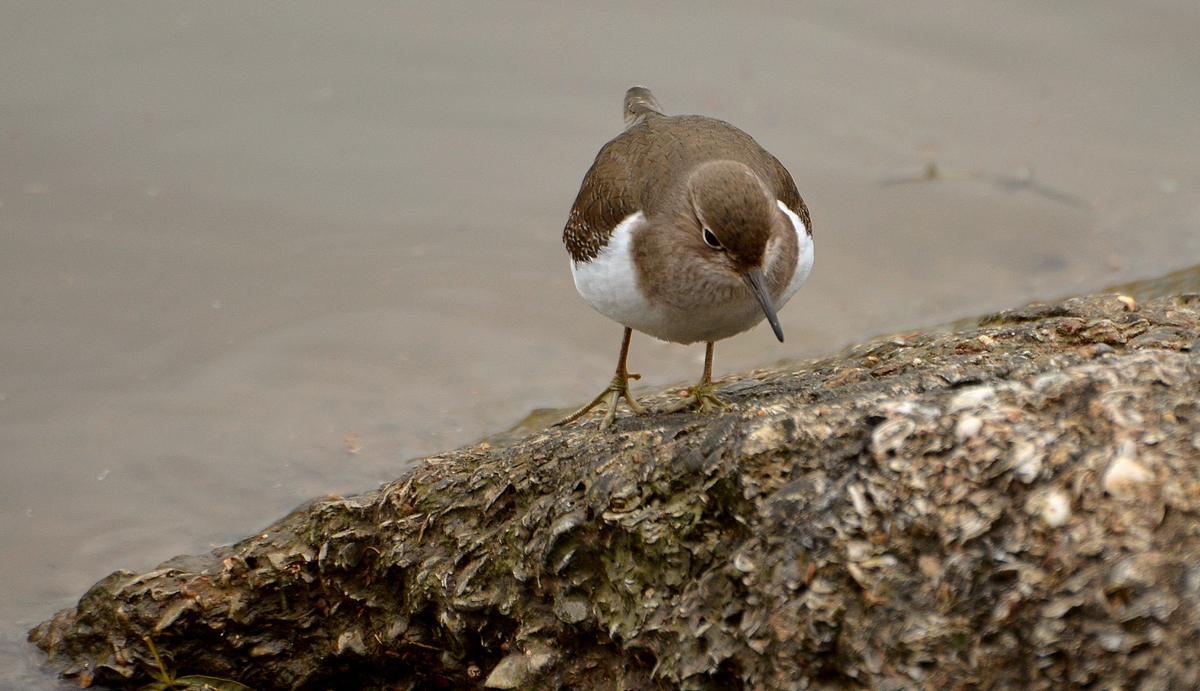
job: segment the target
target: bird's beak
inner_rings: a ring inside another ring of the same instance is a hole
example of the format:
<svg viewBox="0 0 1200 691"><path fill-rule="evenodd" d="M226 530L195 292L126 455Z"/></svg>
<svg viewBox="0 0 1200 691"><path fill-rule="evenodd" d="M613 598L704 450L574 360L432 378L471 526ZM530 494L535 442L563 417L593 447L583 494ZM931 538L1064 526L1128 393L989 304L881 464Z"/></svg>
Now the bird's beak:
<svg viewBox="0 0 1200 691"><path fill-rule="evenodd" d="M779 342L784 342L784 336L766 285L764 275L760 269L756 268L741 273L745 281L758 301Z"/></svg>

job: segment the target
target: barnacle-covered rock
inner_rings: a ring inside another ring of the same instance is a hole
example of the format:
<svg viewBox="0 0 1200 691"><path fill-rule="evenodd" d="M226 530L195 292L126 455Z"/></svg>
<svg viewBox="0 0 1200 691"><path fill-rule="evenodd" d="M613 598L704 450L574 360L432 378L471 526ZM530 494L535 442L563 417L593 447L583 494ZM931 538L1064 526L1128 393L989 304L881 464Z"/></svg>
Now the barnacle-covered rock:
<svg viewBox="0 0 1200 691"><path fill-rule="evenodd" d="M30 635L66 673L82 681L129 687L143 683L149 635L173 668L237 679L259 689L384 688L663 689L901 689L1198 688L1200 678L1200 296L1086 297L1003 312L968 330L883 339L783 371L754 371L726 391L735 404L717 414L628 417L603 434L593 424L536 433L503 446L483 444L425 459L403 478L361 497L320 499L253 537L203 557L178 558L145 575L117 571Z"/></svg>

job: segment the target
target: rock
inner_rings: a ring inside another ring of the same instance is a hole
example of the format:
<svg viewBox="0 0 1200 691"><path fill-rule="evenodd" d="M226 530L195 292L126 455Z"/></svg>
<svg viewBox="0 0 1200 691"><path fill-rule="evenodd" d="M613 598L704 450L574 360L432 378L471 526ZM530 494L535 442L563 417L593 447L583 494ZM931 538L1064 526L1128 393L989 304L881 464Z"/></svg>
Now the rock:
<svg viewBox="0 0 1200 691"><path fill-rule="evenodd" d="M528 657L523 653L514 653L502 658L484 682L484 687L499 689L513 689L520 688L529 675L530 665Z"/></svg>
<svg viewBox="0 0 1200 691"><path fill-rule="evenodd" d="M1110 464L1102 479L1102 486L1109 494L1120 497L1134 497L1137 487L1153 480L1153 473L1135 459L1135 445L1127 440L1120 445L1117 455Z"/></svg>
<svg viewBox="0 0 1200 691"><path fill-rule="evenodd" d="M728 394L733 405L716 413L624 417L602 434L591 416L581 424L430 456L403 477L361 497L322 499L282 519L267 531L206 556L175 559L144 575L117 571L30 635L53 663L76 681L128 688L144 685L148 635L181 673L233 678L262 691L340 686L365 689L474 687L539 689L676 689L1091 688L1198 688L1200 589L1200 351L1200 299L1125 290L1134 300L1100 295L1020 308L984 318L975 329L872 341L789 369L756 372ZM678 396L668 391L644 402L662 409Z"/></svg>
<svg viewBox="0 0 1200 691"><path fill-rule="evenodd" d="M361 630L355 630L343 632L339 637L337 643L337 651L339 655L343 655L349 652L360 656L366 654L366 648L362 638Z"/></svg>

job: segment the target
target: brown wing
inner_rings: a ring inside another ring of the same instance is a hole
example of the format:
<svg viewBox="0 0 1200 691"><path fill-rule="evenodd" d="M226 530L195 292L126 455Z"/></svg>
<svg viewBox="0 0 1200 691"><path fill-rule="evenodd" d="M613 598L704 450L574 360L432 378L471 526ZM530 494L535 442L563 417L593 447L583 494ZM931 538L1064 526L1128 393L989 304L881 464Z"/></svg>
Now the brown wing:
<svg viewBox="0 0 1200 691"><path fill-rule="evenodd" d="M623 220L639 210L654 219L660 209L669 209L683 189L683 180L695 166L711 160L730 159L745 163L761 177L784 204L800 217L811 236L812 228L809 213L790 175L784 166L747 134L723 121L701 116L664 116L651 111L644 120L635 124L603 147L584 179L564 231L563 240L574 261L587 261L596 257L608 243L614 228Z"/></svg>
<svg viewBox="0 0 1200 691"><path fill-rule="evenodd" d="M573 261L588 261L596 257L608 243L614 229L625 218L639 210L636 202L629 193L632 174L627 148L627 142L622 135L606 144L585 176L563 232L563 241Z"/></svg>
<svg viewBox="0 0 1200 691"><path fill-rule="evenodd" d="M769 178L774 186L776 191L778 200L782 202L799 217L805 226L807 233L810 237L814 234L809 211L800 194L790 174L779 160L772 155L768 154L770 167L772 171Z"/></svg>

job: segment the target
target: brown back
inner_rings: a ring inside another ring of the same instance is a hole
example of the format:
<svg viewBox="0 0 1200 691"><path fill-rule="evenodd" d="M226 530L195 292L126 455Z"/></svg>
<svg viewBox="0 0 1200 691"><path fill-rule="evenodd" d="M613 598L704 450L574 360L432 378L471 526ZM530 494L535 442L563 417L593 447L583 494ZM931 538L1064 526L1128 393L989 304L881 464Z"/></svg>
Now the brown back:
<svg viewBox="0 0 1200 691"><path fill-rule="evenodd" d="M663 116L655 110L647 109L636 114L642 119L602 148L584 179L564 231L563 240L574 261L586 261L595 257L607 245L614 227L630 215L641 210L650 221L685 202L682 191L689 172L699 164L713 160L733 160L746 164L761 178L774 195L800 217L811 235L811 223L808 211L789 173L781 163L744 132L722 121L701 116Z"/></svg>

